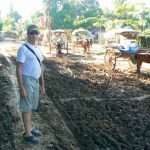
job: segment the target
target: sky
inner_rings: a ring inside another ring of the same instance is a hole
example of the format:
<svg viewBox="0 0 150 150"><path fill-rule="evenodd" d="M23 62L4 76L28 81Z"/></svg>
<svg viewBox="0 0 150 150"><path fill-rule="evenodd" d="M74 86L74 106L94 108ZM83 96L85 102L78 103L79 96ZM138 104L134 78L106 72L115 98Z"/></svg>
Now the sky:
<svg viewBox="0 0 150 150"><path fill-rule="evenodd" d="M21 0L0 0L0 5L1 15L2 19L9 11L11 2L13 5L13 9L19 12L19 14L25 18L29 17L30 16L36 12L37 11L39 11L43 9L42 0L23 0L25 1Z"/></svg>
<svg viewBox="0 0 150 150"><path fill-rule="evenodd" d="M39 11L43 9L42 0L23 0L25 1L21 0L0 0L0 5L1 15L2 19L8 12L10 7L11 2L13 5L14 10L18 11L20 15L24 17L25 18L26 18L30 16L36 12L37 11ZM112 4L113 0L99 0L100 5L103 9L104 8L106 7L111 9L113 8ZM150 0L126 0L128 1L133 2L137 1L135 2L145 2L147 6L150 6Z"/></svg>

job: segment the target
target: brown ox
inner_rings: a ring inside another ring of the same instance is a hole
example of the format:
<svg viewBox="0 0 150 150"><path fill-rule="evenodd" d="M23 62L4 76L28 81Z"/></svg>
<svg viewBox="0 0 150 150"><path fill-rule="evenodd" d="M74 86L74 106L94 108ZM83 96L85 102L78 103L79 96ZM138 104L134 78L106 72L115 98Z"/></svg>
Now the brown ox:
<svg viewBox="0 0 150 150"><path fill-rule="evenodd" d="M90 50L90 43L89 39L84 39L86 40L79 40L78 42L79 46L80 44L82 48L83 46L84 50L84 53L87 54Z"/></svg>
<svg viewBox="0 0 150 150"><path fill-rule="evenodd" d="M146 53L138 53L136 54L137 66L137 73L140 74L140 70L142 65L142 62L149 63L150 63L150 53L148 52Z"/></svg>

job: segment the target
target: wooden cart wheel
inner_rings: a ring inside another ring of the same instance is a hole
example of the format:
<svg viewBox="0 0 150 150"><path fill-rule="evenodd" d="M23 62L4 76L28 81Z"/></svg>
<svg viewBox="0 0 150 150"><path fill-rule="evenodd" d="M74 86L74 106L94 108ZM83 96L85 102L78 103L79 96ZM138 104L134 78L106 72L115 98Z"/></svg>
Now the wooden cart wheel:
<svg viewBox="0 0 150 150"><path fill-rule="evenodd" d="M65 47L67 51L67 55L68 54L69 46L68 47L68 42L67 40L66 47Z"/></svg>
<svg viewBox="0 0 150 150"><path fill-rule="evenodd" d="M114 50L112 49L108 49L107 51L106 49L105 58L104 56L105 69L108 70L114 70L116 65L116 55Z"/></svg>

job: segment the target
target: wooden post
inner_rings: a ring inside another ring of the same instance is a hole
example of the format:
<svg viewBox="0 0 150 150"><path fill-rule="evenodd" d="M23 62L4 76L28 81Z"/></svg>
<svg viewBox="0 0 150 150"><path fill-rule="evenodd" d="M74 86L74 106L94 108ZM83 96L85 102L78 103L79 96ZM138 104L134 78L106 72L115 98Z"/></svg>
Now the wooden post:
<svg viewBox="0 0 150 150"><path fill-rule="evenodd" d="M49 32L48 36L49 44L49 50L51 54L51 0L49 0L48 7L48 28Z"/></svg>

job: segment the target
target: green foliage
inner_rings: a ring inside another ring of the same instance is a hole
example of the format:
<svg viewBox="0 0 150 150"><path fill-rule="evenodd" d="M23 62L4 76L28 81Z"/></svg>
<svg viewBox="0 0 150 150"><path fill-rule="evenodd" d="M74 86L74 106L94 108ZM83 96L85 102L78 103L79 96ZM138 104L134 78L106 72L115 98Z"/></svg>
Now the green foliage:
<svg viewBox="0 0 150 150"><path fill-rule="evenodd" d="M74 22L74 24L77 28L81 27L87 29L92 27L94 25L92 24L98 21L98 18L94 17L90 17L85 19L79 20L79 19Z"/></svg>
<svg viewBox="0 0 150 150"><path fill-rule="evenodd" d="M135 10L134 6L130 4L118 2L116 2L115 5L116 6L115 9L114 13L118 19L127 19L132 17L133 15L133 13Z"/></svg>
<svg viewBox="0 0 150 150"><path fill-rule="evenodd" d="M22 39L22 35L26 30L26 26L30 23L32 23L37 24L41 29L45 28L41 26L40 18L41 16L45 16L48 22L49 15L51 16L51 29L71 29L82 28L80 27L87 29L91 28L95 26L104 26L106 30L115 29L113 28L119 27L130 26L142 31L144 35L149 35L150 33L149 29L150 25L150 9L146 9L144 5L142 3L141 7L145 9L141 12L142 11L137 11L134 5L130 4L125 1L121 0L116 0L114 1L115 7L114 11L112 11L108 9L102 10L99 5L98 0L50 0L50 6L49 4L49 0L43 0L44 8L45 8L43 12L36 12L29 20L23 21L25 22L20 21L21 17L18 12L11 10L7 17L2 23L0 21L0 29L3 29L2 28L6 31L15 31ZM48 27L48 23L47 24L47 29Z"/></svg>
<svg viewBox="0 0 150 150"><path fill-rule="evenodd" d="M0 23L0 32L3 28L3 24L1 20Z"/></svg>
<svg viewBox="0 0 150 150"><path fill-rule="evenodd" d="M149 35L150 37L150 29L146 29L148 30L143 31L143 35Z"/></svg>
<svg viewBox="0 0 150 150"><path fill-rule="evenodd" d="M15 33L16 27L16 25L18 21L22 18L17 11L13 11L11 10L8 14L6 19L2 21L4 22L2 23L0 23L0 28L3 28L4 31L10 33L12 33L17 34Z"/></svg>
<svg viewBox="0 0 150 150"><path fill-rule="evenodd" d="M122 0L115 0L114 3L115 7L114 11L113 11L106 9L102 11L102 10L99 5L98 0L69 0L60 0L63 9L59 10L57 5L57 1L53 0L51 0L51 11L52 23L51 25L53 29L60 28L69 28L71 29L78 28L82 27L88 29L92 27L93 26L101 26L101 25L105 26L106 30L115 28L119 26L122 27L127 26L131 26L135 28L135 29L139 29L143 30L147 29L150 23L150 16L147 14L150 14L150 10L145 9L142 13L138 11L134 5ZM48 0L43 0L45 4L46 8L47 13L49 9L48 6ZM141 4L143 8L144 8L144 4ZM142 21L141 22L140 15L142 19ZM92 19L92 18L96 18L97 19Z"/></svg>
<svg viewBox="0 0 150 150"><path fill-rule="evenodd" d="M139 19L140 23L140 28L143 30L147 29L148 27L149 29L150 23L150 9L146 9L146 8L143 10L144 11L140 13L140 21Z"/></svg>
<svg viewBox="0 0 150 150"><path fill-rule="evenodd" d="M62 28L64 29L68 29L68 28L72 29L80 27L88 28L92 26L94 22L90 19L93 17L100 16L100 14L102 11L99 7L98 1L96 0L80 0L76 1L72 0L64 1L65 0L60 0L60 4L62 5L61 10L58 5L58 1L52 0L51 1L51 9L49 6L48 0L43 0L44 3L46 8L46 13L47 15L49 10L50 11L51 17L51 25L52 29Z"/></svg>
<svg viewBox="0 0 150 150"><path fill-rule="evenodd" d="M3 29L5 32L10 32L14 30L15 30L15 23L14 19L9 16L4 20Z"/></svg>
<svg viewBox="0 0 150 150"><path fill-rule="evenodd" d="M150 48L150 36L139 36L138 39L138 44L141 46L145 47Z"/></svg>
<svg viewBox="0 0 150 150"><path fill-rule="evenodd" d="M138 29L139 25L138 22L131 19L125 19L127 20L122 20L121 26L123 27L127 26L131 26L135 28L136 29Z"/></svg>
<svg viewBox="0 0 150 150"><path fill-rule="evenodd" d="M17 21L19 20L23 17L16 11L11 12L9 13L11 14L7 15L14 19L15 22L19 22Z"/></svg>
<svg viewBox="0 0 150 150"><path fill-rule="evenodd" d="M135 6L132 4L118 0L115 0L114 2L115 8L113 12L107 9L106 8L103 12L103 15L107 20L105 24L107 25L105 26L107 30L115 28L119 26L119 27L130 26L138 30L147 30L145 29L149 28L150 22L150 9L147 9L143 2L140 4L143 9L143 11L142 12L137 9L136 6L135 4Z"/></svg>

